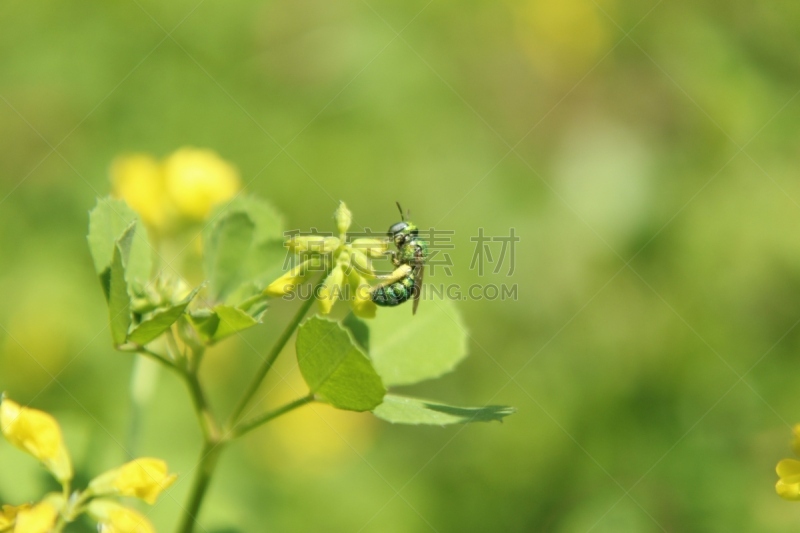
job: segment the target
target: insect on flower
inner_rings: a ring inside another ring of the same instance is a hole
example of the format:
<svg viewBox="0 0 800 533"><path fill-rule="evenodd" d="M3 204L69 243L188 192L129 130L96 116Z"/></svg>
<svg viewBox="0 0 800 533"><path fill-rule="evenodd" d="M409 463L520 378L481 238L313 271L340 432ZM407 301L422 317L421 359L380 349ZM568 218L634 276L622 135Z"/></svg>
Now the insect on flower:
<svg viewBox="0 0 800 533"><path fill-rule="evenodd" d="M415 315L419 304L424 273L424 266L428 253L427 243L419 237L419 230L413 222L407 220L398 201L397 205L401 216L401 221L394 224L388 229L388 237L393 241L398 250L389 252L395 269L390 275L378 277L383 282L371 290L371 298L374 303L380 306L396 306L405 302L410 298L414 298L413 311Z"/></svg>

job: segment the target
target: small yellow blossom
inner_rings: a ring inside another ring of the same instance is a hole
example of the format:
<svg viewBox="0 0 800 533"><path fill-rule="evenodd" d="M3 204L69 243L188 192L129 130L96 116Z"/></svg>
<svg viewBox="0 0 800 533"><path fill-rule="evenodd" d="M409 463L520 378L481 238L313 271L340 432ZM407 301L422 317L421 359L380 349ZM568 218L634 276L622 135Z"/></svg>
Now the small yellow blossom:
<svg viewBox="0 0 800 533"><path fill-rule="evenodd" d="M321 314L329 314L336 300L342 296L342 291L343 281L345 276L344 271L344 266L340 264L333 268L331 272L324 281L321 287L318 296L318 300Z"/></svg>
<svg viewBox="0 0 800 533"><path fill-rule="evenodd" d="M371 288L366 279L376 277L371 258L385 256L388 249L388 239L360 238L347 242L347 232L352 222L352 214L343 201L333 214L339 233L338 237L317 234L293 236L286 244L289 249L298 255L302 262L268 285L263 294L272 297L279 297L294 291L296 287L307 275L324 270L328 271L316 295L321 314L329 314L337 300L346 298L350 303L353 313L362 318L371 318L375 316L377 307L371 300Z"/></svg>
<svg viewBox="0 0 800 533"><path fill-rule="evenodd" d="M3 505L0 511L0 532L10 528L14 524L17 514L22 511L31 507L29 504L24 504L19 506Z"/></svg>
<svg viewBox="0 0 800 533"><path fill-rule="evenodd" d="M123 199L132 209L138 213L146 225L157 230L162 230L169 225L174 209L168 199L161 165L150 155L135 154L119 157L112 162L111 171L112 195L117 198Z"/></svg>
<svg viewBox="0 0 800 533"><path fill-rule="evenodd" d="M191 220L200 221L206 219L214 207L233 198L241 187L238 173L234 167L222 159L214 151L186 148L174 152L164 163L164 169L167 192L180 214Z"/></svg>
<svg viewBox="0 0 800 533"><path fill-rule="evenodd" d="M5 437L15 446L29 453L43 463L61 483L71 480L73 474L71 461L65 447L61 430L56 420L50 415L41 411L24 407L8 399L4 399L0 405L0 428Z"/></svg>
<svg viewBox="0 0 800 533"><path fill-rule="evenodd" d="M127 496L140 498L150 504L154 504L161 492L171 486L178 477L174 474L169 474L166 462L153 458L140 458L125 464L117 468L104 473L91 481L89 487L93 494L102 496L111 495Z"/></svg>
<svg viewBox="0 0 800 533"><path fill-rule="evenodd" d="M149 228L160 233L165 233L179 226L181 222L197 222L206 219L214 207L233 198L240 189L240 181L238 173L234 167L210 150L184 148L175 152L161 162L149 155L137 154L121 156L112 163L111 170L112 196L123 199L138 214Z"/></svg>
<svg viewBox="0 0 800 533"><path fill-rule="evenodd" d="M287 294L293 291L298 283L300 283L307 273L311 264L312 259L309 259L292 268L270 284L264 289L263 293L268 296L273 297L279 297Z"/></svg>
<svg viewBox="0 0 800 533"><path fill-rule="evenodd" d="M783 498L789 500L796 501L800 500L800 461L792 459L783 459L777 464L776 471L780 479L776 484L776 492Z"/></svg>
<svg viewBox="0 0 800 533"><path fill-rule="evenodd" d="M52 531L58 516L58 511L54 504L47 500L30 507L26 507L17 510L15 520L14 533L48 533Z"/></svg>
<svg viewBox="0 0 800 533"><path fill-rule="evenodd" d="M298 254L317 253L329 253L333 252L340 246L340 242L339 238L331 236L313 235L298 235L292 237L287 243L288 248L293 252Z"/></svg>
<svg viewBox="0 0 800 533"><path fill-rule="evenodd" d="M388 249L389 243L387 239L363 238L353 239L351 244L352 248L361 252L370 257L384 257Z"/></svg>
<svg viewBox="0 0 800 533"><path fill-rule="evenodd" d="M155 533L155 530L149 520L140 513L111 500L101 499L95 499L89 504L88 509L89 515L99 523L101 533Z"/></svg>

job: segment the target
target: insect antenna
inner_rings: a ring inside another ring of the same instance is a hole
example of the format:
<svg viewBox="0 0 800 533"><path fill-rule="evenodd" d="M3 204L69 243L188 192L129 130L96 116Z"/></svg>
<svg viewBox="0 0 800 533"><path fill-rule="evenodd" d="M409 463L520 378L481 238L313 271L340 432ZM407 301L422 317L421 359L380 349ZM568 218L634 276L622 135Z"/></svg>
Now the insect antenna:
<svg viewBox="0 0 800 533"><path fill-rule="evenodd" d="M407 220L406 219L403 212L402 208L398 201L396 204L400 213L402 222L403 221Z"/></svg>

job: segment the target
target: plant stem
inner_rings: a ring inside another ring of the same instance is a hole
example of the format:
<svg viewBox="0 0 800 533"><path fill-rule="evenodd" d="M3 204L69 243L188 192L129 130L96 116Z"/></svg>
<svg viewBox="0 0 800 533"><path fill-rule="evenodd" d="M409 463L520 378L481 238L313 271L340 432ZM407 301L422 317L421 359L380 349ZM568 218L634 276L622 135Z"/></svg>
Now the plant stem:
<svg viewBox="0 0 800 533"><path fill-rule="evenodd" d="M220 438L220 434L217 422L212 412L196 373L189 371L183 371L181 374L188 387L193 404L204 438L205 442L218 442Z"/></svg>
<svg viewBox="0 0 800 533"><path fill-rule="evenodd" d="M314 302L315 301L316 286L311 297L304 301L292 319L274 345L266 358L258 369L253 379L246 389L244 394L234 409L227 423L227 428L232 428L240 420L245 409L259 388L263 380L286 344L291 337Z"/></svg>
<svg viewBox="0 0 800 533"><path fill-rule="evenodd" d="M206 440L202 449L197 473L194 480L186 506L184 507L183 518L177 530L177 533L192 533L199 514L202 503L210 484L213 475L224 447L224 443L219 441L210 441Z"/></svg>
<svg viewBox="0 0 800 533"><path fill-rule="evenodd" d="M312 393L288 403L272 411L263 414L243 423L233 431L232 438L237 438L242 436L252 430L278 417L315 400L315 395Z"/></svg>

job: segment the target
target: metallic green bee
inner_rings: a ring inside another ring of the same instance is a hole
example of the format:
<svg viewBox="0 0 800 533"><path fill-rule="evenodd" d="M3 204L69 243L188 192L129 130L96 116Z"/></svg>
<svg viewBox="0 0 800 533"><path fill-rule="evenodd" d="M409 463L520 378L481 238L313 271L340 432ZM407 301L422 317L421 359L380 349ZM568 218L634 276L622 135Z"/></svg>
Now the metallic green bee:
<svg viewBox="0 0 800 533"><path fill-rule="evenodd" d="M416 225L406 219L398 202L397 204L401 217L401 221L394 224L388 229L388 235L397 247L397 251L391 251L391 261L396 268L392 274L385 276L378 276L382 283L371 290L371 298L374 303L380 306L396 306L403 303L413 296L414 301L413 310L414 315L417 310L421 293L424 270L424 264L428 254L427 243L418 236L419 231Z"/></svg>

